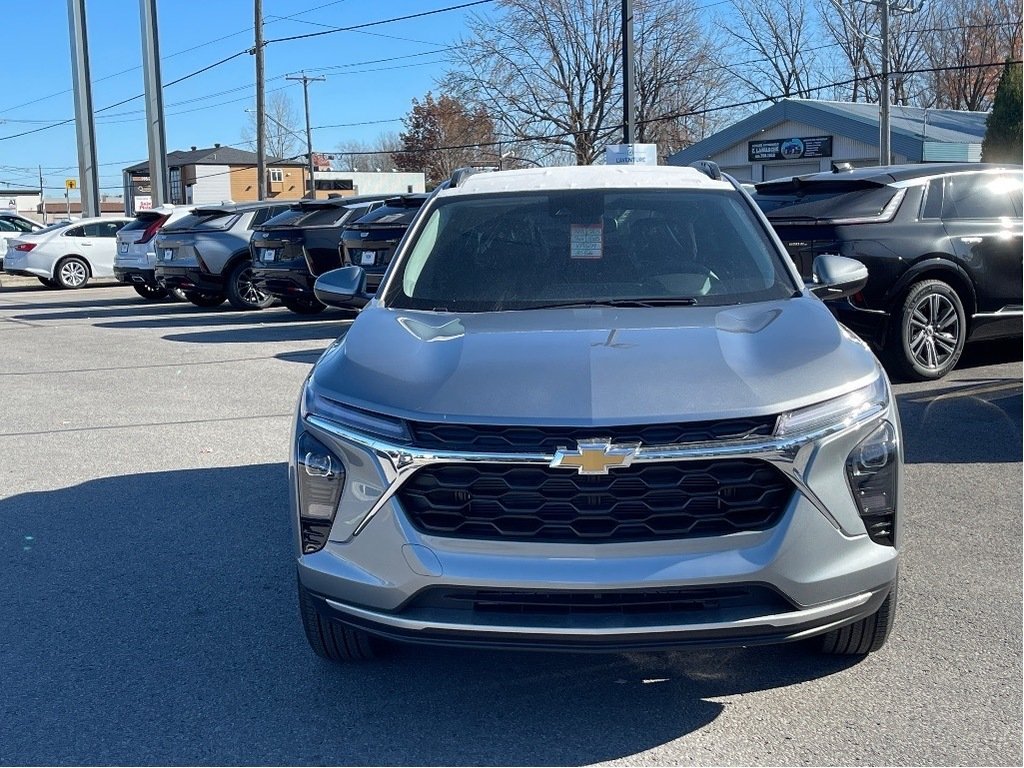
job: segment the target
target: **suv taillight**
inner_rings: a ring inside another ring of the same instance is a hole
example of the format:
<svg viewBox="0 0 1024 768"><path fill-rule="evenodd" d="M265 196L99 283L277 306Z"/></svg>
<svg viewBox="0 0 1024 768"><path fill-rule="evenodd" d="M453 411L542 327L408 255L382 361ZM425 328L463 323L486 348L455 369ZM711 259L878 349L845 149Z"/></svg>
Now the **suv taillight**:
<svg viewBox="0 0 1024 768"><path fill-rule="evenodd" d="M145 243L152 239L163 224L170 215L163 215L153 220L145 229L141 238L136 242L141 243Z"/></svg>
<svg viewBox="0 0 1024 768"><path fill-rule="evenodd" d="M14 250L25 252L30 251L36 247L36 243L23 243L15 246Z"/></svg>

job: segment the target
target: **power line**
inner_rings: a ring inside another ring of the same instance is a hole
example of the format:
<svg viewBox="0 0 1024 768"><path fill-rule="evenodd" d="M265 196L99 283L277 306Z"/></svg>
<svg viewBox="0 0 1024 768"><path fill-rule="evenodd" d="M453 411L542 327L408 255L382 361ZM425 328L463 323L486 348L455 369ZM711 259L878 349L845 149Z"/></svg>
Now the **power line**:
<svg viewBox="0 0 1024 768"><path fill-rule="evenodd" d="M267 45L274 43L286 42L322 36L339 32L354 31L376 26L435 15L494 2L494 0L473 0L465 3L402 16L343 27L335 27L317 32L271 39L266 41Z"/></svg>

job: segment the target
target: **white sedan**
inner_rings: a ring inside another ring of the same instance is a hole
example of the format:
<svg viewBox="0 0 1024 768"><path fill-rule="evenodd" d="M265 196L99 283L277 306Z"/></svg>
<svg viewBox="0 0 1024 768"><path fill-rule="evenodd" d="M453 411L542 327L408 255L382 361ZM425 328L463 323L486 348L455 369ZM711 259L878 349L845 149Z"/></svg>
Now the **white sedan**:
<svg viewBox="0 0 1024 768"><path fill-rule="evenodd" d="M131 219L123 217L101 217L59 224L9 240L3 264L4 271L13 274L35 276L47 287L80 288L92 278L113 276L113 264L116 253L116 234Z"/></svg>

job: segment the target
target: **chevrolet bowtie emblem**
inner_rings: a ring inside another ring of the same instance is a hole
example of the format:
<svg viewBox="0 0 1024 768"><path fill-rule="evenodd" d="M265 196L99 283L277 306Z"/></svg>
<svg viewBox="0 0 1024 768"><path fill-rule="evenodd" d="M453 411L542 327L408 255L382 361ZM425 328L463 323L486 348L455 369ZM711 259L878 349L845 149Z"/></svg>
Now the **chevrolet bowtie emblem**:
<svg viewBox="0 0 1024 768"><path fill-rule="evenodd" d="M580 475L599 475L608 474L609 469L629 466L638 453L639 443L613 445L609 439L596 440L578 442L576 451L565 448L559 448L549 466L553 468L575 468Z"/></svg>

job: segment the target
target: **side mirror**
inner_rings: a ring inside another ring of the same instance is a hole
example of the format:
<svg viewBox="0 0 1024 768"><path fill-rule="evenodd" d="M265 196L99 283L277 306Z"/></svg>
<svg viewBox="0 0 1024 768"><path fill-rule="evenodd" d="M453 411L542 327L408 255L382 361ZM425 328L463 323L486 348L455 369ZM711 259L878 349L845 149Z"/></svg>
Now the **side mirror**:
<svg viewBox="0 0 1024 768"><path fill-rule="evenodd" d="M812 293L825 301L842 298L854 294L863 289L868 279L868 270L860 261L833 254L822 254L814 258L813 267L814 281L806 285Z"/></svg>
<svg viewBox="0 0 1024 768"><path fill-rule="evenodd" d="M373 294L366 293L366 275L364 269L358 266L349 266L326 272L318 277L314 285L314 293L317 299L326 305L343 308L360 308L373 298Z"/></svg>

